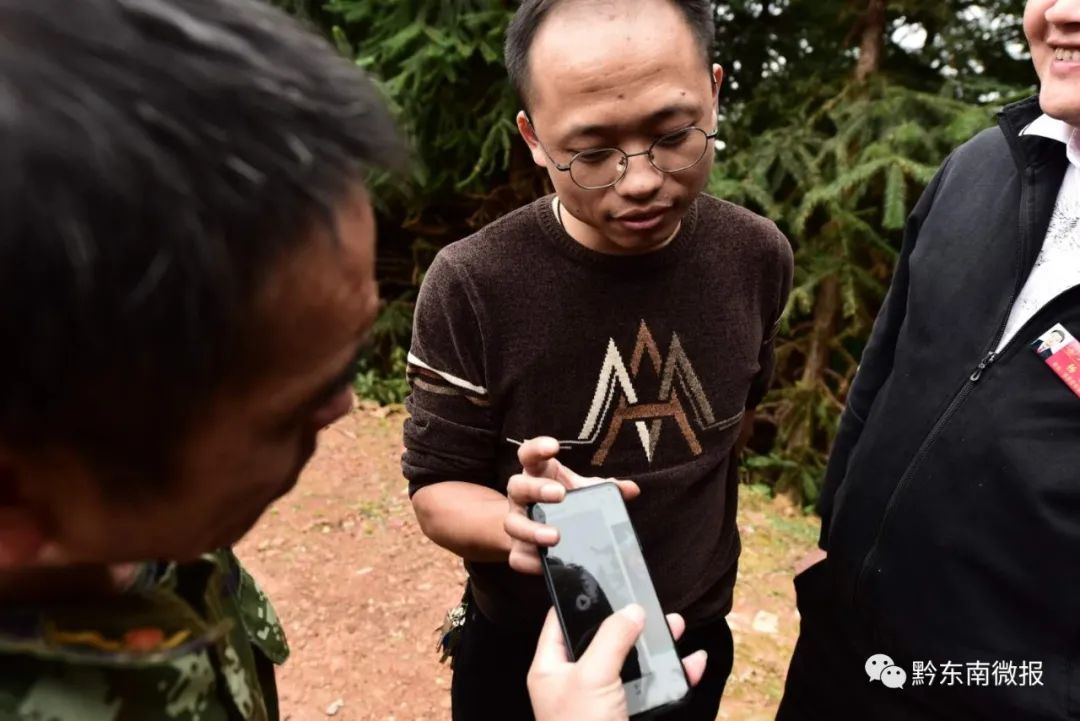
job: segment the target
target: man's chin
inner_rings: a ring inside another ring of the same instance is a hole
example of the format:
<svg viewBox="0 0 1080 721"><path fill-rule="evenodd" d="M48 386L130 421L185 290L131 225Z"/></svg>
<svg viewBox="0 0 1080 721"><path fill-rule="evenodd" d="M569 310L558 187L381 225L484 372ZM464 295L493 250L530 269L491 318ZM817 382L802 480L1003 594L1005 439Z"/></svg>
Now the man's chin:
<svg viewBox="0 0 1080 721"><path fill-rule="evenodd" d="M646 254L658 250L667 245L672 236L674 227L662 230L639 234L623 234L611 240L619 247L624 254L633 255Z"/></svg>
<svg viewBox="0 0 1080 721"><path fill-rule="evenodd" d="M296 485L295 477L290 483L284 484L280 490L264 505L258 509L251 512L243 518L227 528L219 537L215 546L216 548L232 546L237 544L254 528L276 500L287 494Z"/></svg>
<svg viewBox="0 0 1080 721"><path fill-rule="evenodd" d="M220 536L214 545L214 549L234 546L242 540L257 524L267 509L268 507L248 517L244 521L233 526Z"/></svg>
<svg viewBox="0 0 1080 721"><path fill-rule="evenodd" d="M1070 87L1064 88L1045 86L1040 97L1040 105L1044 113L1056 119L1061 120L1075 127L1080 127L1080 83L1076 88Z"/></svg>
<svg viewBox="0 0 1080 721"><path fill-rule="evenodd" d="M304 447L298 457L294 466L280 483L273 487L272 491L265 496L265 502L231 524L221 529L220 533L216 534L214 543L206 551L235 545L254 528L273 503L292 491L298 483L301 473L316 450L316 443L313 437Z"/></svg>

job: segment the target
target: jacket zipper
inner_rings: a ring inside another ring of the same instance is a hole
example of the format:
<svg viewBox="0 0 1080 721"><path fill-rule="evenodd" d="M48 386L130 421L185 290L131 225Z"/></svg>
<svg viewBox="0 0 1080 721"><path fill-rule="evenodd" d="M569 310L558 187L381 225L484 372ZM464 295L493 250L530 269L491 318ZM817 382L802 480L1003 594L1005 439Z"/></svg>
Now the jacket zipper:
<svg viewBox="0 0 1080 721"><path fill-rule="evenodd" d="M963 384L956 392L946 409L938 418L898 482L887 503L872 544L863 561L854 586L853 601L857 603L870 569L875 565L884 530L898 497L925 458L944 427L989 369L1012 347L1039 315L1039 312L1029 318L1000 351L996 350L1000 344L1017 300L1030 272L1030 266L1026 275L1022 273L1027 261L1026 255L1030 253L1029 222L1021 222L1021 246L1018 252L1018 269L1007 311L1001 321L988 351ZM1025 186L1021 201L1021 217L1026 216L1027 205L1025 196L1031 191L1035 173L1031 167L1025 169ZM1075 288L1065 290L1046 303L1044 309Z"/></svg>
<svg viewBox="0 0 1080 721"><path fill-rule="evenodd" d="M887 522L897 498L926 457L941 431L964 401L994 364L1021 338L1026 337L1025 331L1040 316L1037 312L1022 325L1010 340L1000 351L989 350L954 395L946 409L938 418L900 479L887 504L873 542L863 562L855 584L854 599L857 601L868 573L876 561L878 548ZM1009 305L1009 310L994 337L992 348L996 349L1000 343L1019 292L1015 291ZM1080 285L1063 291L1043 305L1043 309L1056 302L1065 295L1076 290Z"/></svg>
<svg viewBox="0 0 1080 721"><path fill-rule="evenodd" d="M941 431L970 393L1002 354L997 351L1016 302L1026 280L1021 271L1025 264L1024 251L1029 244L1022 238L1022 245L1018 253L1018 266L1017 275L1006 311L993 338L990 348L957 391L944 412L940 415L899 480L888 500L872 544L863 561L856 579L852 601L857 604L868 573L876 563L880 543L887 523L898 497L929 452ZM1019 331L1002 350L1003 353L1019 336ZM1029 185L1033 174L1028 168L1027 178Z"/></svg>
<svg viewBox="0 0 1080 721"><path fill-rule="evenodd" d="M853 601L856 605L870 570L876 563L879 547L887 523L897 499L926 456L944 427L959 407L1001 355L997 351L1016 302L1027 278L1021 270L1025 267L1030 241L1026 223L1021 223L1021 244L1017 253L1018 269L1006 312L1000 322L989 349L976 367L956 392L946 409L938 418L898 482L888 500L872 544L863 560L854 586ZM1026 168L1020 206L1021 217L1026 219L1027 195L1031 190L1035 172L1030 168ZM1014 343L1019 335L1019 331L1002 350L1003 352ZM1033 316L1025 325L1033 321Z"/></svg>
<svg viewBox="0 0 1080 721"><path fill-rule="evenodd" d="M929 452L942 430L989 368L995 363L1001 355L995 351L990 351L984 357L956 393L945 410L938 418L900 479L887 504L873 542L863 562L855 584L853 600L857 603L868 573L875 564L879 546L886 525L897 500L907 484ZM1003 324L995 338L993 345L996 349L1006 324Z"/></svg>
<svg viewBox="0 0 1080 721"><path fill-rule="evenodd" d="M990 351L979 364L969 378L970 383L975 384L979 382L984 374L997 360L1001 355L995 351ZM995 346L1000 343L1000 337L995 342Z"/></svg>

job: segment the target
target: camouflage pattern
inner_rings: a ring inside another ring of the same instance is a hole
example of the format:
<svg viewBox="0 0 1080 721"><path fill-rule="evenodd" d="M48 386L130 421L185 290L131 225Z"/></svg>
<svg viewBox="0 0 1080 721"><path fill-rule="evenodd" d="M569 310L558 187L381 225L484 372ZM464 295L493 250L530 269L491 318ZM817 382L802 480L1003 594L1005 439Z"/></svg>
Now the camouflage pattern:
<svg viewBox="0 0 1080 721"><path fill-rule="evenodd" d="M264 689L270 662L282 663L289 653L282 629L268 600L230 551L220 551L191 564L160 566L148 565L130 590L107 601L83 602L0 612L0 721L278 721L272 682Z"/></svg>

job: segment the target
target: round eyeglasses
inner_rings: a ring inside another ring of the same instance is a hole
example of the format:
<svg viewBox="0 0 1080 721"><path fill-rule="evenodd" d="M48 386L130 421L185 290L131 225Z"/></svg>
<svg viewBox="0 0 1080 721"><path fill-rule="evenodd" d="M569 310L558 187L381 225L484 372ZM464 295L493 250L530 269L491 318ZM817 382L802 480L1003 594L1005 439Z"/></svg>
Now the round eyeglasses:
<svg viewBox="0 0 1080 721"><path fill-rule="evenodd" d="M602 189L616 185L625 175L629 166L630 159L639 156L647 156L653 167L664 173L674 173L689 169L698 163L707 153L711 142L717 137L718 132L708 133L697 127L688 127L662 136L654 141L647 150L636 153L627 153L619 148L601 148L588 150L575 154L567 164L560 164L552 158L541 142L540 146L558 171L568 172L574 183L586 190Z"/></svg>

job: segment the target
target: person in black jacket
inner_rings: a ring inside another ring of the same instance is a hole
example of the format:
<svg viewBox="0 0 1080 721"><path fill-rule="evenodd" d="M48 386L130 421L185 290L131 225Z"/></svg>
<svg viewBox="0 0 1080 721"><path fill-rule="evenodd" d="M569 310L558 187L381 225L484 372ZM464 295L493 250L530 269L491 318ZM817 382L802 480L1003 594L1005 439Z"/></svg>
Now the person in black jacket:
<svg viewBox="0 0 1080 721"><path fill-rule="evenodd" d="M821 504L823 559L795 578L802 631L789 671L778 721L1023 719L1080 719L1080 399L1030 345L1059 324L1075 336L1080 330L1080 133L1080 1L1029 0L1023 21L1041 86L1039 96L1004 108L994 127L957 149L945 162L909 218L895 277L862 359L828 466Z"/></svg>

